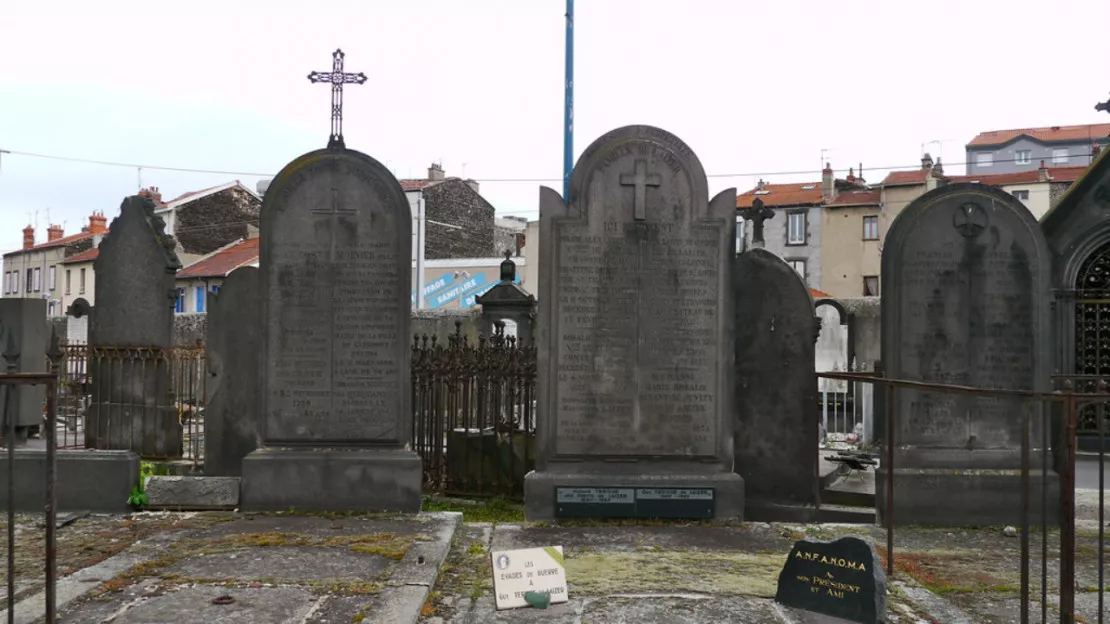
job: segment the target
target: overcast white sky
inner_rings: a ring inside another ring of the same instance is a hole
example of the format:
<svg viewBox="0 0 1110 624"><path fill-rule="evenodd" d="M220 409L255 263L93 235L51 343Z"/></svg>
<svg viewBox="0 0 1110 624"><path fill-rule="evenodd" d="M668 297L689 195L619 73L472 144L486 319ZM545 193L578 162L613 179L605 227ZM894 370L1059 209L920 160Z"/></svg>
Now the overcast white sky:
<svg viewBox="0 0 1110 624"><path fill-rule="evenodd" d="M297 155L327 144L330 88L307 82L308 71L330 69L333 49L344 49L348 71L364 71L369 81L346 89L345 132L347 144L386 163L398 177L423 177L428 163L441 160L448 174L475 178L500 214L536 217L538 179L561 191L564 33L564 0L386 0L108 2L11 0L0 9L0 149L147 165L272 174ZM710 174L763 173L768 182L818 178L823 147L838 173L862 161L868 181L879 182L887 167L917 164L924 142L944 140L925 149L944 156L950 173L962 172L963 145L981 130L1106 122L1110 116L1092 109L1110 93L1110 73L1103 71L1110 11L1108 0L963 0L903 1L577 0L575 30L575 155L608 129L635 123L656 124L690 143ZM114 217L123 197L137 192L139 173L134 169L3 154L0 158L0 250L19 247L22 227L37 216L41 241L48 219L75 233L94 209ZM165 198L238 178L253 188L259 176L142 170L142 184L159 186ZM709 191L753 186L754 176L712 177ZM772 176L779 171L812 171L808 175Z"/></svg>

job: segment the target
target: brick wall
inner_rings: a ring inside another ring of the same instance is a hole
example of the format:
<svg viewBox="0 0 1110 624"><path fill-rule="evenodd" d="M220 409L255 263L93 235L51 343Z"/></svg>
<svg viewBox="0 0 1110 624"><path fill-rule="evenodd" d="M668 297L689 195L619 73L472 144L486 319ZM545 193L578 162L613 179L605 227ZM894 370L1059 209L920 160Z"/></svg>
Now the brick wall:
<svg viewBox="0 0 1110 624"><path fill-rule="evenodd" d="M423 189L427 222L425 247L427 259L494 257L498 255L494 243L494 208L466 182L457 178L451 178ZM461 226L462 230L434 224L429 221Z"/></svg>
<svg viewBox="0 0 1110 624"><path fill-rule="evenodd" d="M248 237L248 226L257 226L261 208L261 201L246 190L237 186L186 204L178 209L174 234L186 254L207 254L238 239Z"/></svg>

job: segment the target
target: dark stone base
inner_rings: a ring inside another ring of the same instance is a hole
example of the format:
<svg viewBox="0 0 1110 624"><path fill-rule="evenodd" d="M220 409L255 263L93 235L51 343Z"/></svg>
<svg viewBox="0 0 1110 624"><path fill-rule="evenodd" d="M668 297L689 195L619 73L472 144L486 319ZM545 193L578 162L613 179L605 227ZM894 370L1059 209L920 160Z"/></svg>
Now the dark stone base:
<svg viewBox="0 0 1110 624"><path fill-rule="evenodd" d="M247 455L242 464L241 507L244 511L267 511L295 509L313 511L330 511L353 510L381 512L389 511L418 513L421 509L422 495L422 460L416 452L403 450L315 448L307 449L279 448L262 448Z"/></svg>
<svg viewBox="0 0 1110 624"><path fill-rule="evenodd" d="M715 519L730 520L739 520L743 518L744 508L744 480L736 473L632 475L618 474L576 474L532 471L525 476L525 517L527 521L555 520L555 487L702 488L715 488Z"/></svg>
<svg viewBox="0 0 1110 624"><path fill-rule="evenodd" d="M102 513L125 513L129 511L127 501L132 487L139 484L140 459L134 452L124 451L67 450L56 452L55 493L56 509L60 511L86 511ZM15 453L16 472L14 500L17 512L44 512L46 493L46 450L29 449L23 450L17 449ZM0 507L6 509L8 502L8 458L6 452L0 455Z"/></svg>
<svg viewBox="0 0 1110 624"><path fill-rule="evenodd" d="M1022 479L1020 470L980 469L956 470L950 468L916 469L895 469L894 486L894 526L1020 526L1022 521ZM1030 526L1039 526L1042 521L1042 491L1047 487L1048 526L1059 526L1060 478L1054 473L1049 473L1046 480L1040 472L1031 472L1029 476L1030 491L1029 516ZM878 469L876 473L876 511L881 526L887 526L887 469Z"/></svg>
<svg viewBox="0 0 1110 624"><path fill-rule="evenodd" d="M750 522L776 522L811 523L819 521L816 505L795 504L747 500L744 510L744 520Z"/></svg>

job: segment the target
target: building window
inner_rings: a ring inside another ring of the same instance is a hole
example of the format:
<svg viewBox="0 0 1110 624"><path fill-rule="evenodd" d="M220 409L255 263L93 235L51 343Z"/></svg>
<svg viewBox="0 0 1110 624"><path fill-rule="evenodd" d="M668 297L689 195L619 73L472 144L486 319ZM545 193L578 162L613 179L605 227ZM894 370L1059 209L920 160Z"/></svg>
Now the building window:
<svg viewBox="0 0 1110 624"><path fill-rule="evenodd" d="M65 294L69 295L71 292L71 270L66 269L65 274Z"/></svg>
<svg viewBox="0 0 1110 624"><path fill-rule="evenodd" d="M185 305L185 289L180 287L177 291L177 297L175 303L175 313L183 313Z"/></svg>
<svg viewBox="0 0 1110 624"><path fill-rule="evenodd" d="M806 242L806 212L788 213L787 242L788 245L804 245Z"/></svg>
<svg viewBox="0 0 1110 624"><path fill-rule="evenodd" d="M48 316L55 316L56 306L55 302L51 300L48 304Z"/></svg>
<svg viewBox="0 0 1110 624"><path fill-rule="evenodd" d="M34 282L33 278L34 270L29 268L30 269L26 269L26 276L24 286L24 292L29 293L33 291Z"/></svg>
<svg viewBox="0 0 1110 624"><path fill-rule="evenodd" d="M205 313L205 290L203 286L197 286L195 289L195 296L196 300L195 305L195 311L198 313Z"/></svg>
<svg viewBox="0 0 1110 624"><path fill-rule="evenodd" d="M41 292L42 288L42 277L40 268L34 268L33 272L34 290L36 292Z"/></svg>
<svg viewBox="0 0 1110 624"><path fill-rule="evenodd" d="M19 291L19 283L20 275L18 271L11 271L11 279L12 287L11 292L16 295Z"/></svg>
<svg viewBox="0 0 1110 624"><path fill-rule="evenodd" d="M52 292L56 289L56 266L49 266L48 290Z"/></svg>
<svg viewBox="0 0 1110 624"><path fill-rule="evenodd" d="M86 269L81 267L79 274L79 294L84 294L86 289Z"/></svg>
<svg viewBox="0 0 1110 624"><path fill-rule="evenodd" d="M1068 163L1068 152L1067 148L1053 148L1052 153L1052 161L1053 165L1062 165Z"/></svg>
<svg viewBox="0 0 1110 624"><path fill-rule="evenodd" d="M4 272L4 294L10 294L10 272Z"/></svg>
<svg viewBox="0 0 1110 624"><path fill-rule="evenodd" d="M1020 165L1027 165L1031 164L1031 150L1017 150L1015 153L1015 164Z"/></svg>
<svg viewBox="0 0 1110 624"><path fill-rule="evenodd" d="M1016 190L1012 192L1012 193L1015 198L1019 200L1026 201L1029 199L1029 190Z"/></svg>
<svg viewBox="0 0 1110 624"><path fill-rule="evenodd" d="M745 229L746 220L742 217L737 217L735 244L735 253L742 253L745 249L746 238L745 235Z"/></svg>
<svg viewBox="0 0 1110 624"><path fill-rule="evenodd" d="M993 164L993 153L978 153L976 156L976 165L982 167L991 167Z"/></svg>
<svg viewBox="0 0 1110 624"><path fill-rule="evenodd" d="M863 296L875 297L879 295L879 276L863 276Z"/></svg>
<svg viewBox="0 0 1110 624"><path fill-rule="evenodd" d="M790 266L801 278L804 282L806 279L806 260L787 260L787 262Z"/></svg>
<svg viewBox="0 0 1110 624"><path fill-rule="evenodd" d="M220 291L220 286L218 285L212 285L209 290L210 292L214 294L218 294Z"/></svg>
<svg viewBox="0 0 1110 624"><path fill-rule="evenodd" d="M878 240L879 237L878 232L878 216L863 216L863 240Z"/></svg>

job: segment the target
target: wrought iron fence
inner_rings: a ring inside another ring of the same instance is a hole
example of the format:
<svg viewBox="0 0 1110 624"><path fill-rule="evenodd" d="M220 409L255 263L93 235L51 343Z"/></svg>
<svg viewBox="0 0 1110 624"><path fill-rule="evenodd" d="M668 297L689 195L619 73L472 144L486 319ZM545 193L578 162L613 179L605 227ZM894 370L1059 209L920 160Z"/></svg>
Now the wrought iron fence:
<svg viewBox="0 0 1110 624"><path fill-rule="evenodd" d="M446 493L484 494L519 497L523 495L524 475L535 466L535 404L536 350L534 346L521 344L515 337L505 335L503 323L498 325L493 336L472 342L461 332L461 323L456 323L455 332L445 342L429 336L415 337L412 348L412 407L414 423L414 447L423 458L425 488Z"/></svg>
<svg viewBox="0 0 1110 624"><path fill-rule="evenodd" d="M129 448L150 459L190 459L196 464L203 459L204 436L203 419L206 380L205 353L203 345L164 348L93 346L72 343L63 345L57 421L62 427L57 439L59 448Z"/></svg>
<svg viewBox="0 0 1110 624"><path fill-rule="evenodd" d="M866 446L873 442L873 386L869 383L839 379L819 378L818 385L818 406L821 417L822 445L827 448L852 448ZM869 373L866 366L853 363L846 371L834 369L829 373Z"/></svg>

